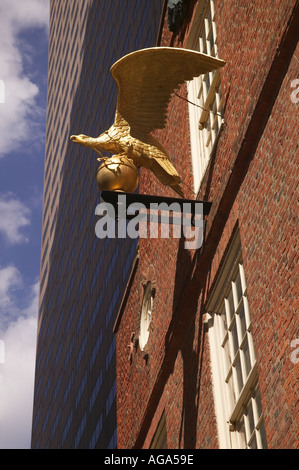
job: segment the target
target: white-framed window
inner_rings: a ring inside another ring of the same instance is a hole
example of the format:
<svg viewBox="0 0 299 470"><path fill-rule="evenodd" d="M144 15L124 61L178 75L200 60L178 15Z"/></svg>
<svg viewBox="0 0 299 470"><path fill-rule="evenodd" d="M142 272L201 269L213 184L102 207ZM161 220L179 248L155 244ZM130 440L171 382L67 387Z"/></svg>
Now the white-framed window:
<svg viewBox="0 0 299 470"><path fill-rule="evenodd" d="M207 305L210 350L216 414L220 448L266 448L267 446L258 378L247 290L241 251L239 234L237 233L227 256Z"/></svg>
<svg viewBox="0 0 299 470"><path fill-rule="evenodd" d="M194 182L194 189L197 194L199 186L207 166L210 156L223 122L221 85L220 80L220 71L216 70L196 78L187 83L188 90L190 133L191 147ZM218 57L217 46L217 34L216 30L214 0L199 0L193 23L191 28L186 47L209 55L214 57Z"/></svg>

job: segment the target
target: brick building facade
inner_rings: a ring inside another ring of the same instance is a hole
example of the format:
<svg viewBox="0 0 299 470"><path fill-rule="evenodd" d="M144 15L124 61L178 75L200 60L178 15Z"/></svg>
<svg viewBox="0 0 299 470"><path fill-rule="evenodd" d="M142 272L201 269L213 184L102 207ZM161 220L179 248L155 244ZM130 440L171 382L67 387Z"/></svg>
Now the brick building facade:
<svg viewBox="0 0 299 470"><path fill-rule="evenodd" d="M195 187L197 199L212 202L212 207L206 221L203 246L198 250L184 249L184 239L139 239L139 250L114 328L117 339L117 419L119 448L278 448L298 448L298 391L299 365L298 352L299 336L298 313L298 232L296 219L298 214L298 92L295 88L299 75L298 52L299 1L198 0L190 0L183 18L174 26L169 22L170 4L166 2L158 45L201 49L205 39L213 49L207 52L227 61L214 88L221 98L216 108L210 101L199 109L200 134L212 140L206 162L196 175L194 161L197 157L192 141L194 104L189 104L184 100L192 97L191 85L183 85L174 97L170 103L167 127L155 134L166 148L188 187ZM140 193L172 195L146 170L141 171ZM211 137L212 124L202 112L208 106L211 118L221 115L220 123ZM147 337L142 336L144 308L148 312ZM215 33L203 35L203 28L210 24ZM198 89L204 87L205 76ZM186 197L193 197L187 190Z"/></svg>

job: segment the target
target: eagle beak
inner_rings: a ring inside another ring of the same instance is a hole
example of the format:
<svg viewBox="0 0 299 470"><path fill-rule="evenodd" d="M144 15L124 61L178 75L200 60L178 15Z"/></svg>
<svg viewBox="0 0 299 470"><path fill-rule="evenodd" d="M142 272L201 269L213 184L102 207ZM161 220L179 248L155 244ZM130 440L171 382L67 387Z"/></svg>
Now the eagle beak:
<svg viewBox="0 0 299 470"><path fill-rule="evenodd" d="M80 137L76 135L72 135L70 138L71 141L74 142L80 143L82 142L82 138L81 140Z"/></svg>
<svg viewBox="0 0 299 470"><path fill-rule="evenodd" d="M83 134L79 134L81 135L73 135L70 137L71 141L82 145L86 147L90 146L89 145L89 142L90 138Z"/></svg>

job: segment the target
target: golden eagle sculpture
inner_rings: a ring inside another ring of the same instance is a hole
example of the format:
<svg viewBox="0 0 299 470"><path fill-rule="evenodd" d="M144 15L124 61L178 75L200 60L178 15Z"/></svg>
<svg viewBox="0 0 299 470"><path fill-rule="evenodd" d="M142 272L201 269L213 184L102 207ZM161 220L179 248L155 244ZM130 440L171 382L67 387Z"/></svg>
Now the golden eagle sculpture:
<svg viewBox="0 0 299 470"><path fill-rule="evenodd" d="M118 97L114 123L111 127L96 138L89 137L82 134L70 136L72 141L93 149L98 152L105 151L118 155L125 155L132 160L137 168L144 167L152 171L162 184L169 186L180 195L184 196L180 185L182 180L170 160L166 150L150 133L156 129L163 129L166 125L168 105L172 94L182 83L200 75L214 70L225 65L224 61L196 51L178 48L166 47L154 47L135 51L123 57L113 64L110 71L117 84Z"/></svg>

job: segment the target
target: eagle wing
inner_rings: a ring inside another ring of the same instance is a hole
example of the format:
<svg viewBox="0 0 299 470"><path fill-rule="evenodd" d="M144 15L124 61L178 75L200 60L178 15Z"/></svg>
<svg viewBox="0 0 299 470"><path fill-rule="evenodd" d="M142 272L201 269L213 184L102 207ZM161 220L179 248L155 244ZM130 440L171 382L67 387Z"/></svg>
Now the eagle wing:
<svg viewBox="0 0 299 470"><path fill-rule="evenodd" d="M168 105L172 94L182 83L200 75L216 69L225 65L224 61L196 51L179 48L165 47L153 47L132 52L115 62L111 68L111 73L118 86L118 98L115 123L123 126L125 120L131 128L131 136L134 132L138 134L145 135L156 129L161 129L165 127L167 116Z"/></svg>

